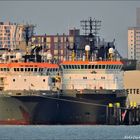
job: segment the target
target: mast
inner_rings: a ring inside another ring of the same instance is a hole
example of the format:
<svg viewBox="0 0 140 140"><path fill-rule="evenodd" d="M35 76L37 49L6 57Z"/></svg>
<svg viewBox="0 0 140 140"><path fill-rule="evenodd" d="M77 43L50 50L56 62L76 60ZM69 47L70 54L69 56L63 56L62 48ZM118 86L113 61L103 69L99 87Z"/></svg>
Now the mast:
<svg viewBox="0 0 140 140"><path fill-rule="evenodd" d="M101 20L98 20L94 18L93 20L91 17L87 20L82 20L81 22L81 26L84 31L84 35L89 35L87 36L92 35L94 35L96 38L98 34L99 29L100 31L101 24Z"/></svg>

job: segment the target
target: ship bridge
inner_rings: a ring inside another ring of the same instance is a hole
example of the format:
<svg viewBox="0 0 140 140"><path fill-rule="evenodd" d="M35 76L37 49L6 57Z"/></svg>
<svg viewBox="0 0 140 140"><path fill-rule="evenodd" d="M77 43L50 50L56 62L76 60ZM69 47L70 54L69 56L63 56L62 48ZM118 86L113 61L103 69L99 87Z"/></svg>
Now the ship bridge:
<svg viewBox="0 0 140 140"><path fill-rule="evenodd" d="M88 89L97 89L95 90L102 89L108 89L112 90L119 89L123 89L123 74L122 67L123 65L121 61L65 61L60 64L61 65L62 73L62 89L67 90L72 90L77 89L75 90Z"/></svg>

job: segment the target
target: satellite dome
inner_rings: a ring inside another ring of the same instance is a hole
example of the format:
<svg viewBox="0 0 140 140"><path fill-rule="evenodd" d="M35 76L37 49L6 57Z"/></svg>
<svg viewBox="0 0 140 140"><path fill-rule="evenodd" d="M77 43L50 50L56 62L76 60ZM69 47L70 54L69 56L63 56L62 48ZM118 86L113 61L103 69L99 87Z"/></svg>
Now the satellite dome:
<svg viewBox="0 0 140 140"><path fill-rule="evenodd" d="M22 54L19 52L17 52L16 55L16 59L19 59L17 60L22 59Z"/></svg>
<svg viewBox="0 0 140 140"><path fill-rule="evenodd" d="M48 53L46 52L44 52L43 55L45 57L47 57Z"/></svg>
<svg viewBox="0 0 140 140"><path fill-rule="evenodd" d="M5 60L7 56L7 54L5 53L3 54L2 55L2 59L4 59Z"/></svg>
<svg viewBox="0 0 140 140"><path fill-rule="evenodd" d="M109 54L113 54L114 53L114 49L113 48L109 48Z"/></svg>
<svg viewBox="0 0 140 140"><path fill-rule="evenodd" d="M50 53L47 54L47 59L50 60L52 59L52 54Z"/></svg>
<svg viewBox="0 0 140 140"><path fill-rule="evenodd" d="M85 46L85 51L89 51L90 50L90 46L88 45Z"/></svg>

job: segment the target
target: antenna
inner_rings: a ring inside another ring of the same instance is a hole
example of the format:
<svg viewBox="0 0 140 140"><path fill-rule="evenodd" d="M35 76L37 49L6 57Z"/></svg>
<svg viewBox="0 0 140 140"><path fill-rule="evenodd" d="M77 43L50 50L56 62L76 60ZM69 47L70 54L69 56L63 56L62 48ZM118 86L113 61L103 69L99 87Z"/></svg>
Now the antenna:
<svg viewBox="0 0 140 140"><path fill-rule="evenodd" d="M85 20L82 20L81 22L81 26L84 31L84 34L87 35L88 26L87 23L89 21Z"/></svg>
<svg viewBox="0 0 140 140"><path fill-rule="evenodd" d="M84 31L84 34L87 35L95 35L93 36L97 37L98 32L100 29L101 25L101 21L94 18L93 20L91 17L87 20L82 20L81 22L81 26Z"/></svg>

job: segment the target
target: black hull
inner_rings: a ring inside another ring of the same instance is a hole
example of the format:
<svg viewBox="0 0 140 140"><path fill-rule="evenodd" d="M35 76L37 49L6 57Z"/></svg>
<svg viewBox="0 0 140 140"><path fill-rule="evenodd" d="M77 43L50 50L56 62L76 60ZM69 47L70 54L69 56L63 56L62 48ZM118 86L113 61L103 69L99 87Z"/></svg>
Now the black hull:
<svg viewBox="0 0 140 140"><path fill-rule="evenodd" d="M78 94L76 97L59 95L46 96L48 95L42 96L16 96L16 98L23 102L27 107L30 111L31 115L32 124L106 124L107 122L107 117L106 113L108 108L108 104L111 103L115 103L119 102L121 105L121 107L124 107L126 102L126 96L116 97L117 96L112 94L104 95L100 94L99 96L96 94L90 95Z"/></svg>

